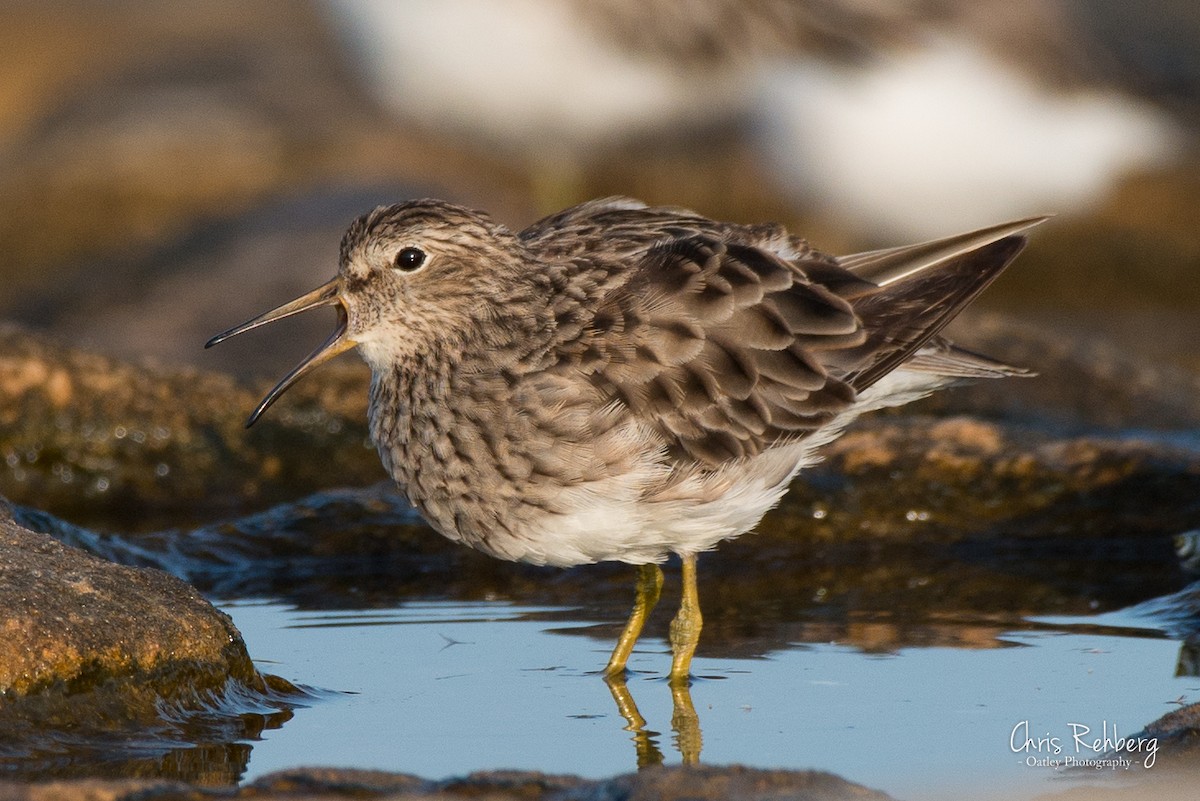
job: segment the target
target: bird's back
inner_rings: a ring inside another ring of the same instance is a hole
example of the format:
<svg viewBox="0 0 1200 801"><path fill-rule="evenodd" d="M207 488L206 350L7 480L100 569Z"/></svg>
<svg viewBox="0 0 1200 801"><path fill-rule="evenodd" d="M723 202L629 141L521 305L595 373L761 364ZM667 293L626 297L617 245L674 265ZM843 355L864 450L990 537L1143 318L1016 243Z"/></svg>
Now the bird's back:
<svg viewBox="0 0 1200 801"><path fill-rule="evenodd" d="M658 432L674 461L714 469L729 461L752 457L777 444L809 436L854 406L860 393L921 352L914 367L934 377L1004 373L1003 366L953 349L935 335L1000 272L1022 247L1023 238L1011 234L1031 221L948 241L946 248L924 245L838 259L818 252L777 225L744 226L713 221L682 209L647 208L635 201L616 198L579 205L532 225L520 237L539 258L568 265L562 284L593 289L563 316L571 318L557 346L554 372L580 377Z"/></svg>

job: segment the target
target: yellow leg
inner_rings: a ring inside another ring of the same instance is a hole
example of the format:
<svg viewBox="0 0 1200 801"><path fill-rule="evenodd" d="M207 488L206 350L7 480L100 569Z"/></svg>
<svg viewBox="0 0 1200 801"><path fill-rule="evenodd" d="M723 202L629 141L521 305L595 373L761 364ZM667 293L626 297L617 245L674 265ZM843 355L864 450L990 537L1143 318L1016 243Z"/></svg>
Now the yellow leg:
<svg viewBox="0 0 1200 801"><path fill-rule="evenodd" d="M670 679L671 686L686 686L690 673L690 665L699 640L702 624L702 618L699 605L695 555L684 555L682 559L682 595L680 609L670 625L670 639L673 655Z"/></svg>
<svg viewBox="0 0 1200 801"><path fill-rule="evenodd" d="M607 676L618 676L624 673L628 659L643 629L646 619L659 600L663 581L662 570L655 564L638 565L635 603L629 618L604 671Z"/></svg>

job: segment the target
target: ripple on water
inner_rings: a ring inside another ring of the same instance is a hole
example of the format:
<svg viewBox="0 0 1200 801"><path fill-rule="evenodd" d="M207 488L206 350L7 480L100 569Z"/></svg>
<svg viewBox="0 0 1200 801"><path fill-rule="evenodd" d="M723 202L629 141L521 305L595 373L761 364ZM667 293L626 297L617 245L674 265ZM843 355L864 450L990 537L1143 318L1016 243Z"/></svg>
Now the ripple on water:
<svg viewBox="0 0 1200 801"><path fill-rule="evenodd" d="M689 735L679 696L662 679L670 660L664 641L648 637L634 654L627 686L612 690L598 675L610 645L611 628L579 608L517 606L502 602L424 602L371 610L299 610L281 603L241 602L226 605L265 668L342 693L297 713L293 720L255 745L247 776L314 762L412 772L437 779L500 766L603 777L657 762L678 763L692 756L680 750ZM1042 618L1005 627L986 620L943 621L974 647L905 647L873 653L848 643L781 640L777 648L755 659L698 655L687 706L694 714L701 762L826 770L899 797L977 797L982 786L1029 794L1050 789L1071 772L1026 765L1027 751L1013 751L1009 736L1020 723L1069 739L1071 723L1114 727L1128 736L1175 707L1168 701L1200 694L1200 680L1175 673L1181 644L1137 615ZM1112 778L1093 771L1084 781ZM972 627L990 631L987 644ZM645 724L631 725L630 708Z"/></svg>

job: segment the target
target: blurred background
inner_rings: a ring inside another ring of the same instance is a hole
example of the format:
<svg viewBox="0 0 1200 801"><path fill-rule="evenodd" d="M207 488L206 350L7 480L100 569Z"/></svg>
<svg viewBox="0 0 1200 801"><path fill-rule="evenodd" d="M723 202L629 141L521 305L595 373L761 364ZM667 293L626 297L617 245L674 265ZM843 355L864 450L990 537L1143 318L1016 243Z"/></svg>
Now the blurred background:
<svg viewBox="0 0 1200 801"><path fill-rule="evenodd" d="M1035 244L980 305L1065 337L1108 340L1151 363L1200 370L1200 152L1200 5L1191 0L603 0L178 0L163 3L10 1L0 12L0 317L120 357L232 371L244 377L278 374L319 341L330 320L298 320L282 333L205 352L206 337L322 282L334 272L340 234L352 218L378 204L431 194L484 209L516 229L571 202L623 193L738 221L780 220L825 251L844 252L905 243L1038 212L1059 215L1035 234Z"/></svg>
<svg viewBox="0 0 1200 801"><path fill-rule="evenodd" d="M240 422L262 391L326 336L333 311L293 318L204 351L208 337L327 281L347 223L376 205L432 195L480 208L517 230L541 216L588 198L621 193L738 222L780 221L824 251L841 254L920 241L1031 214L1057 214L949 334L964 343L1041 372L1041 381L988 382L923 403L948 415L859 428L798 484L756 537L724 546L706 568L706 655L753 660L717 672L753 674L697 686L709 760L819 766L876 783L864 766L928 787L928 769L966 782L1015 759L987 750L983 763L947 759L937 743L983 746L984 708L1061 720L1065 703L1088 709L1120 699L1132 730L1184 701L1195 701L1195 575L1200 538L1200 3L1195 0L0 0L0 491L25 507L23 521L127 562L165 564L229 606L270 671L329 688L355 688L357 668L325 656L350 653L387 686L322 708L346 713L340 729L314 708L259 744L257 726L281 725L239 710L212 748L195 748L196 735L158 762L146 738L121 736L137 750L129 771L231 781L245 772L254 739L256 771L330 757L330 743L392 748L382 766L425 771L429 750L497 765L460 726L501 733L491 742L556 755L565 708L605 742L622 746L605 771L630 769L622 726L594 676L554 675L601 691L597 702L503 681L543 682L544 666L599 661L628 605L628 572L613 565L575 572L516 569L430 536L390 490L331 490L384 478L377 456L365 446L365 364L342 358L292 392L249 436ZM429 682L417 697L397 653L442 671L451 617L479 618L534 670L475 665L474 687L523 703L538 694L556 707L513 738L504 704L476 704L457 682ZM415 697L468 716L436 715L444 728L400 727L416 741L380 737L370 715L411 717ZM865 658L870 693L796 679L827 659ZM938 675L962 690L963 703L911 703L914 675ZM99 358L68 358L41 338L138 361L211 373L140 370ZM312 636L371 630L376 655ZM671 696L644 687L647 715L664 733ZM789 723L763 725L742 706L747 688ZM515 614L542 638L529 648L495 624ZM903 720L920 755L898 747L888 720ZM1066 618L1141 604L1129 618ZM61 765L65 739L50 731L49 760ZM587 657L560 657L559 643L582 641ZM1003 661L962 661L962 650L996 653Z"/></svg>

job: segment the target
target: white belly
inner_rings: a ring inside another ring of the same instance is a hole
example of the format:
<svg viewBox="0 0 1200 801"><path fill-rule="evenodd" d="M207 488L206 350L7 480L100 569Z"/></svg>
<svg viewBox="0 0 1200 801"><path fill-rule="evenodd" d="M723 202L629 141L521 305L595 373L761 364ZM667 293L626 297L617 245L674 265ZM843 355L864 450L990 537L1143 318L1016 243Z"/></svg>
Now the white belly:
<svg viewBox="0 0 1200 801"><path fill-rule="evenodd" d="M891 373L860 396L858 402L826 426L795 443L778 446L752 458L735 462L716 472L692 474L663 486L668 466L656 458L641 470L563 491L561 506L572 511L539 515L520 536L491 538L484 549L498 558L564 567L601 561L619 561L636 564L664 561L670 554L693 554L714 548L720 542L748 532L780 501L797 473L821 460L819 449L837 437L860 413L916 400L948 382L931 374L900 369Z"/></svg>

